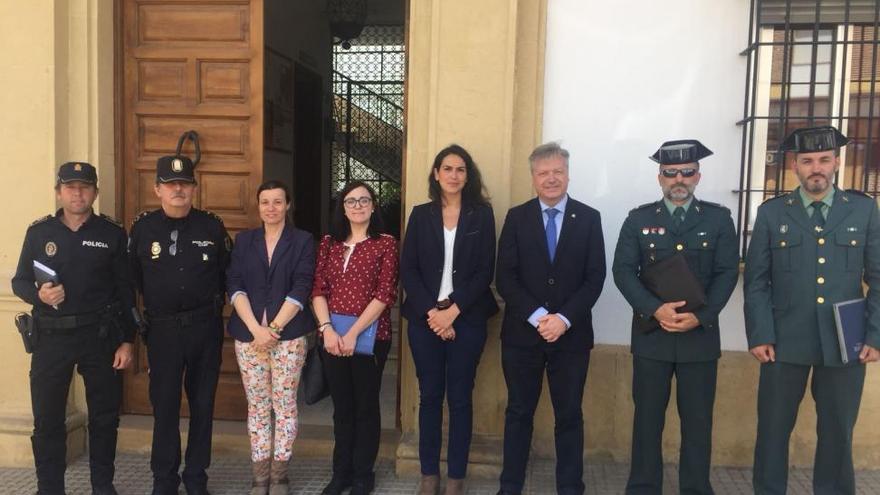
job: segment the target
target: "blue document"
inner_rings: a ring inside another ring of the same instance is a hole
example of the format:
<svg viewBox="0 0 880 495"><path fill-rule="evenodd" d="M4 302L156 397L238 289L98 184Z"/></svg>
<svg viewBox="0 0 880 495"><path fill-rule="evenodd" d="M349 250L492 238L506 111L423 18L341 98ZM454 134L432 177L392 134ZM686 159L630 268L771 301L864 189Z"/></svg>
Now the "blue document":
<svg viewBox="0 0 880 495"><path fill-rule="evenodd" d="M378 319L358 335L355 347L355 354L369 355L373 355L373 351L378 327ZM333 313L331 313L331 323L334 329L339 335L343 336L347 334L353 324L354 324L358 317Z"/></svg>
<svg viewBox="0 0 880 495"><path fill-rule="evenodd" d="M841 355L842 363L857 362L859 354L864 344L865 336L866 308L866 300L862 298L833 304L833 308Z"/></svg>

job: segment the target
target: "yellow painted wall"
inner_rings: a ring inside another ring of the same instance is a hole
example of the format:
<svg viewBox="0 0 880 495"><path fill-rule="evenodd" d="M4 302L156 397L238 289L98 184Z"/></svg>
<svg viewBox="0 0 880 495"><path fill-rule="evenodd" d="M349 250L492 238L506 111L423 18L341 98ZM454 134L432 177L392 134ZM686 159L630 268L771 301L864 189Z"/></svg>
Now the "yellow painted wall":
<svg viewBox="0 0 880 495"><path fill-rule="evenodd" d="M24 353L20 338L12 322L14 313L30 309L11 293L10 280L15 271L26 227L34 220L55 210L54 181L57 164L69 160L86 160L98 166L101 190L99 209L113 215L113 157L113 0L34 0L26 3L6 1L0 3L0 65L5 68L0 86L0 129L0 147L3 151L2 169L7 180L3 201L6 213L0 217L0 357L0 375L0 465L31 465L29 436L32 425L28 379L30 357ZM85 447L83 429L85 404L81 383L78 379L71 388L68 420L70 455L78 455Z"/></svg>

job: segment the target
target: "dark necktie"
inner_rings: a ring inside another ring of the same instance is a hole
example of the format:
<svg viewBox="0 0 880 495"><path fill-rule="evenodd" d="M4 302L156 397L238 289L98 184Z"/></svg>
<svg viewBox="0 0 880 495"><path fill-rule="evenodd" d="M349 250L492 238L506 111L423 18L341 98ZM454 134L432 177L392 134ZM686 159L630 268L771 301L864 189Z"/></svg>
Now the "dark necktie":
<svg viewBox="0 0 880 495"><path fill-rule="evenodd" d="M673 224L676 228L681 226L684 218L685 212L684 207L678 206L680 207L676 207L673 213Z"/></svg>
<svg viewBox="0 0 880 495"><path fill-rule="evenodd" d="M813 212L811 218L814 224L820 227L823 227L825 223L825 219L822 213L822 206L825 204L821 201L815 201L810 204L813 208Z"/></svg>
<svg viewBox="0 0 880 495"><path fill-rule="evenodd" d="M555 220L555 216L559 213L559 210L552 208L548 208L546 212L548 219L545 229L545 233L549 255L551 262L554 260L557 243L557 228Z"/></svg>

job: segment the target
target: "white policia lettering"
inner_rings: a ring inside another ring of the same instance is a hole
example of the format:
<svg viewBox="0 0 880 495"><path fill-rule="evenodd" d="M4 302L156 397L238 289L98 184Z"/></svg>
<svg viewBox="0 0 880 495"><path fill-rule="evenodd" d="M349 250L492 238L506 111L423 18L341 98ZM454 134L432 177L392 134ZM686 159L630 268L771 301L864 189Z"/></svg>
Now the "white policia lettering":
<svg viewBox="0 0 880 495"><path fill-rule="evenodd" d="M205 247L214 245L214 241L204 241L194 240L193 239L192 244L197 246L200 247Z"/></svg>
<svg viewBox="0 0 880 495"><path fill-rule="evenodd" d="M109 245L106 243L101 241L83 240L82 243L83 246L96 247L100 248L109 249Z"/></svg>

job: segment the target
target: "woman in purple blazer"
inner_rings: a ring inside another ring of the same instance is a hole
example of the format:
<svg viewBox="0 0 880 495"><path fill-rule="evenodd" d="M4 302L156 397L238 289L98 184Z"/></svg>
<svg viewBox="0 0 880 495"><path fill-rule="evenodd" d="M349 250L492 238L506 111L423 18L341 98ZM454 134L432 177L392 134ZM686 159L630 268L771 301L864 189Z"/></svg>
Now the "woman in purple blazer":
<svg viewBox="0 0 880 495"><path fill-rule="evenodd" d="M306 352L306 334L315 329L314 319L306 303L309 299L315 266L314 241L312 235L290 225L291 194L287 186L280 181L269 181L258 187L258 204L262 227L238 233L227 273L227 290L234 308L227 330L235 339L235 352L248 402L248 430L250 435L254 478L250 495L279 495L288 493L287 467L298 428L296 394Z"/></svg>

